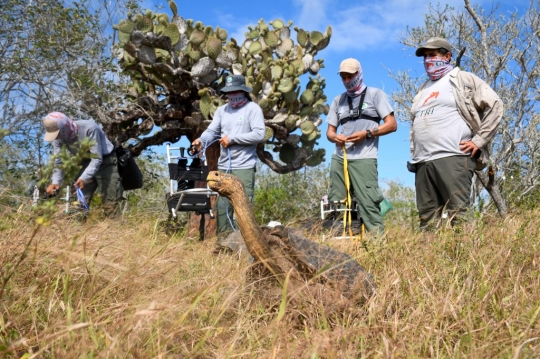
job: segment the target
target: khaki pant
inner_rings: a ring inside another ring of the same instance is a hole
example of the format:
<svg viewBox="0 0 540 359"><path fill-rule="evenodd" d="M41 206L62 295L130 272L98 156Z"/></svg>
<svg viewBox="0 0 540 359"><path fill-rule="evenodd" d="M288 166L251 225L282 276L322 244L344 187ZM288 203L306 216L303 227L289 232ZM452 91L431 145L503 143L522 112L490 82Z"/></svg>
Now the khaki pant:
<svg viewBox="0 0 540 359"><path fill-rule="evenodd" d="M377 159L357 159L348 161L348 170L352 192L358 203L358 211L368 231L376 230L383 234L384 228L381 214L380 205L384 198L378 184L378 180ZM330 173L331 185L329 193L329 201L339 201L344 200L347 196L344 172L343 159L334 154L332 157Z"/></svg>
<svg viewBox="0 0 540 359"><path fill-rule="evenodd" d="M238 229L238 227L234 218L234 210L228 198L220 197L218 202L217 213L217 217L218 233L222 232L226 232ZM255 173L255 168L251 169L238 169L229 171L229 173L239 178L243 184L247 195L251 202L253 200L254 195Z"/></svg>
<svg viewBox="0 0 540 359"><path fill-rule="evenodd" d="M470 196L472 181L476 164L475 160L469 156L452 156L416 164L417 170L415 176L416 198L420 221L420 229L427 230L433 225L438 226L441 221L442 214L446 211L448 212L448 218L453 221L458 220L464 217L470 205Z"/></svg>

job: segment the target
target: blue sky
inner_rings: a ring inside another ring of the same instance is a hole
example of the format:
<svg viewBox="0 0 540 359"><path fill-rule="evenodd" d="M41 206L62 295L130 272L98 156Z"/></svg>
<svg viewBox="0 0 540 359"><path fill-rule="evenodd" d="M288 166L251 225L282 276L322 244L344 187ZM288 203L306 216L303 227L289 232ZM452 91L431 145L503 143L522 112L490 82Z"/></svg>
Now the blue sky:
<svg viewBox="0 0 540 359"><path fill-rule="evenodd" d="M318 30L322 32L331 24L333 31L333 35L329 46L319 54L317 58L324 58L325 66L319 73L326 78L327 86L325 92L330 100L345 90L337 73L341 60L350 57L358 58L362 65L366 85L383 89L388 95L397 90L397 83L389 76L388 69L394 72L409 70L413 76L423 75L424 71L420 59L414 56L414 49L405 47L399 43L399 38L403 35L408 27L421 26L430 2L422 0L396 0L368 1L322 0L226 1L207 0L194 1L176 0L180 15L187 19L201 20L205 25L218 26L229 31L229 36L243 42L247 26L256 24L261 17L267 22L278 18L285 21L292 20L295 25L309 31ZM398 181L405 185L414 187L414 175L406 171L406 163L409 158L409 125L398 118L398 131L380 138L379 151L379 177L382 186L388 180ZM503 11L514 10L516 6L522 9L529 5L527 0L501 1ZM142 8L156 10L156 6L164 6L164 12L170 13L168 2L164 1L142 1ZM334 147L323 134L318 145L327 149L326 163L328 164ZM472 4L481 6L487 11L495 4L487 0L477 1L472 0ZM463 0L451 0L440 4L448 4L456 9L464 6ZM322 132L326 132L327 126L325 121L320 127Z"/></svg>

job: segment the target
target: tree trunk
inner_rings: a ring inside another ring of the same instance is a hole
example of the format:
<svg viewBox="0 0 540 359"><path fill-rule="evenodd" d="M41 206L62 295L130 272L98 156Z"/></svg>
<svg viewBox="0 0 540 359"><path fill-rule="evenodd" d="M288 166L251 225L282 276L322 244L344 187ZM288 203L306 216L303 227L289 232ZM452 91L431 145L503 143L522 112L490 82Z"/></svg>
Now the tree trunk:
<svg viewBox="0 0 540 359"><path fill-rule="evenodd" d="M492 166L489 166L487 172L479 171L475 171L478 178L490 195L496 206L500 215L504 219L507 215L507 207L504 199L503 199L498 186L495 180L495 172Z"/></svg>
<svg viewBox="0 0 540 359"><path fill-rule="evenodd" d="M188 238L198 238L202 240L209 238L215 237L217 233L217 214L216 212L217 204L214 197L211 202L214 216L216 218L212 219L209 214L201 215L193 212L190 218L187 234ZM216 142L207 148L205 153L209 171L217 170L217 166L220 153L220 146L219 142ZM194 183L196 188L207 188L207 181Z"/></svg>

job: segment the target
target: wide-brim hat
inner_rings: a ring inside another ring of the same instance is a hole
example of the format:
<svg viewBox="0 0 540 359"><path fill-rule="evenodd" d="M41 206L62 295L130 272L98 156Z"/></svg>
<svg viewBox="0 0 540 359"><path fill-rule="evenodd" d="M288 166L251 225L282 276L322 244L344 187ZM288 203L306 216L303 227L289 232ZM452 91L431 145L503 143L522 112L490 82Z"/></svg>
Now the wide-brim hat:
<svg viewBox="0 0 540 359"><path fill-rule="evenodd" d="M229 92L240 91L251 92L252 88L246 86L244 76L240 75L230 75L226 77L224 86L221 90L221 92L225 93Z"/></svg>
<svg viewBox="0 0 540 359"><path fill-rule="evenodd" d="M446 39L438 37L432 37L426 41L426 43L418 48L415 53L416 56L419 57L423 56L424 50L429 49L444 49L450 52L452 52L452 47L451 45Z"/></svg>

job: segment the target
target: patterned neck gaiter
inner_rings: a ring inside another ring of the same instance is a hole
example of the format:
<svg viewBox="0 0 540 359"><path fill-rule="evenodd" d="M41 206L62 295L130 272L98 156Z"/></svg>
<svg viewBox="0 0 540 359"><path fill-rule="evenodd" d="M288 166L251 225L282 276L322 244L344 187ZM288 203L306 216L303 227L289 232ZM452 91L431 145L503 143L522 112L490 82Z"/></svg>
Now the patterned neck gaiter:
<svg viewBox="0 0 540 359"><path fill-rule="evenodd" d="M436 81L444 76L454 68L450 63L450 59L445 59L447 58L436 56L431 57L426 57L424 60L424 64L425 70L428 76L432 81Z"/></svg>
<svg viewBox="0 0 540 359"><path fill-rule="evenodd" d="M363 90L364 90L366 86L363 82L363 74L361 69L360 69L355 77L354 77L350 79L344 79L342 80L347 92L348 97L355 97L361 94Z"/></svg>
<svg viewBox="0 0 540 359"><path fill-rule="evenodd" d="M241 92L242 93L231 94L227 94L228 99L230 104L232 108L237 109L243 107L248 101L248 100L245 93Z"/></svg>
<svg viewBox="0 0 540 359"><path fill-rule="evenodd" d="M49 114L48 113L47 118L54 120L57 124L59 129L58 138L62 140L67 143L71 143L77 139L78 127L76 123L64 114L60 112L53 112Z"/></svg>

